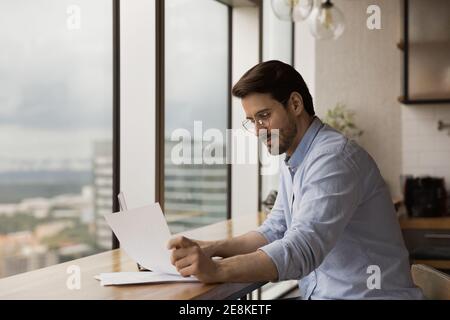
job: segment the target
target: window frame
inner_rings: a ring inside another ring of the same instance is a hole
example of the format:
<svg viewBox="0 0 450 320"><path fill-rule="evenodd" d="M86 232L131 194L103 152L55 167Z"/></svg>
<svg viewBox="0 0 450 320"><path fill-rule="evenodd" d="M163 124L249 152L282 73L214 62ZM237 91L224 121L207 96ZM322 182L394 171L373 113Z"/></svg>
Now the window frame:
<svg viewBox="0 0 450 320"><path fill-rule="evenodd" d="M112 18L113 46L113 121L113 188L112 196L113 212L119 212L119 204L117 196L120 192L120 103L121 97L120 74L120 0L111 0L112 4L113 20ZM114 232L112 232L112 249L116 249L120 247L120 244Z"/></svg>

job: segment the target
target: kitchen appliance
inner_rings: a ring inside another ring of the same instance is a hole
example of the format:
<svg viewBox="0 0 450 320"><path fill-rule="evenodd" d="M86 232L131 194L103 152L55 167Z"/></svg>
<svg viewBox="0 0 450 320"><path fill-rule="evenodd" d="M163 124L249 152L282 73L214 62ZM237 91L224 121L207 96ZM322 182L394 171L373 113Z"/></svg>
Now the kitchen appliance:
<svg viewBox="0 0 450 320"><path fill-rule="evenodd" d="M405 179L404 188L404 201L409 217L436 217L449 215L447 203L447 192L445 186L445 182L444 178L427 176L421 177L415 177L409 176Z"/></svg>

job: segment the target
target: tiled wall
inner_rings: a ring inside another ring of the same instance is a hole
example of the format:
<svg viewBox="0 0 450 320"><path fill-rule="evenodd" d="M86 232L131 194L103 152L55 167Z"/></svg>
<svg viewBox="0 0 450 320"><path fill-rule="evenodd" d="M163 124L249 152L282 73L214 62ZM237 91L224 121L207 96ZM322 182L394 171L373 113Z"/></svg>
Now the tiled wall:
<svg viewBox="0 0 450 320"><path fill-rule="evenodd" d="M440 131L437 130L439 119L450 124L450 104L444 104L442 105L423 105L401 106L402 128L402 170L403 174L423 175L429 175L443 177L445 178L447 187L450 191L450 137L448 130Z"/></svg>

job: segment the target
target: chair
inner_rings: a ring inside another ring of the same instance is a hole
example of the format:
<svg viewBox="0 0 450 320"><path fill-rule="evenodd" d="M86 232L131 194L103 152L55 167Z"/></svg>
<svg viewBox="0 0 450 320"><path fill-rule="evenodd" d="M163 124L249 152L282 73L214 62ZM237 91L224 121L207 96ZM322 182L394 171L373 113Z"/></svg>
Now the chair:
<svg viewBox="0 0 450 320"><path fill-rule="evenodd" d="M414 282L416 286L422 289L424 295L427 299L436 300L450 300L450 276L433 268L432 267L420 264L413 264L411 268L412 277Z"/></svg>

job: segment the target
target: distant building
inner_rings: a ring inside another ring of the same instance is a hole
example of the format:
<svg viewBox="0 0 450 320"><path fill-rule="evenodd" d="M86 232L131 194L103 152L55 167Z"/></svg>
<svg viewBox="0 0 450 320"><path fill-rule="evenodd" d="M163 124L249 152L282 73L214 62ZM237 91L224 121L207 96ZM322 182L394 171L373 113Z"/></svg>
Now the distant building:
<svg viewBox="0 0 450 320"><path fill-rule="evenodd" d="M72 221L60 221L56 220L58 221L52 221L45 223L44 223L37 225L33 233L37 241L42 242L43 239L51 237L56 235L65 229L69 229L74 227L74 222Z"/></svg>
<svg viewBox="0 0 450 320"><path fill-rule="evenodd" d="M225 159L223 159L224 164L207 164L202 158L200 164L194 164L194 151L191 152L191 164L175 164L172 158L172 149L180 142L176 142L169 140L165 140L165 169L164 212L172 233L175 233L207 225L227 219L227 173L228 168ZM216 148L222 148L224 156L225 152L224 146L221 145ZM209 142L203 142L203 146L209 145ZM194 150L194 144L192 144L192 150Z"/></svg>
<svg viewBox="0 0 450 320"><path fill-rule="evenodd" d="M86 244L76 244L72 245L69 245L62 247L58 249L58 255L60 262L65 262L70 261L84 257L90 255L94 253L91 246L90 246Z"/></svg>
<svg viewBox="0 0 450 320"><path fill-rule="evenodd" d="M24 199L18 204L17 211L25 213L30 213L36 218L44 218L48 216L51 206L51 204L49 200L45 198L27 198L29 199Z"/></svg>
<svg viewBox="0 0 450 320"><path fill-rule="evenodd" d="M59 263L59 260L57 256L56 252L52 251L47 252L46 250L38 252L32 252L26 255L19 255L0 257L0 277L6 277L21 273L27 272L28 271L42 268Z"/></svg>
<svg viewBox="0 0 450 320"><path fill-rule="evenodd" d="M0 277L6 277L55 264L59 262L57 255L54 251L49 252L46 246L41 245L31 231L23 231L14 233L6 235L0 235Z"/></svg>
<svg viewBox="0 0 450 320"><path fill-rule="evenodd" d="M112 141L100 141L94 142L93 163L94 208L95 216L95 235L98 248L104 250L112 248L112 232L110 228L107 224L103 214L112 213L113 168L112 147Z"/></svg>

